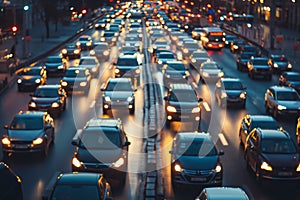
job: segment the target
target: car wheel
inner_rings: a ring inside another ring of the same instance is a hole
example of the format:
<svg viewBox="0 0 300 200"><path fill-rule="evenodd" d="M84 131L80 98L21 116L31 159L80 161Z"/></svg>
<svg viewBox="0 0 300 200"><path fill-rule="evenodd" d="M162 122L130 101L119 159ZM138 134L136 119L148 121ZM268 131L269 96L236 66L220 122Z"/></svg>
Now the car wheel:
<svg viewBox="0 0 300 200"><path fill-rule="evenodd" d="M241 104L241 108L245 109L246 105L246 102L244 102Z"/></svg>
<svg viewBox="0 0 300 200"><path fill-rule="evenodd" d="M18 87L18 92L22 92L22 91L21 87Z"/></svg>
<svg viewBox="0 0 300 200"><path fill-rule="evenodd" d="M273 116L275 119L279 119L279 115L277 109L275 108L273 108Z"/></svg>
<svg viewBox="0 0 300 200"><path fill-rule="evenodd" d="M171 121L167 119L165 124L167 128L170 128L171 122Z"/></svg>
<svg viewBox="0 0 300 200"><path fill-rule="evenodd" d="M2 160L5 161L9 159L9 153L8 152L4 152L3 150L3 154L2 152L3 156Z"/></svg>
<svg viewBox="0 0 300 200"><path fill-rule="evenodd" d="M241 133L241 129L239 132L239 141L241 146L244 146L242 139Z"/></svg>
<svg viewBox="0 0 300 200"><path fill-rule="evenodd" d="M107 114L107 110L103 107L103 114Z"/></svg>
<svg viewBox="0 0 300 200"><path fill-rule="evenodd" d="M265 103L265 110L266 114L269 114L270 112L270 110L266 102Z"/></svg>
<svg viewBox="0 0 300 200"><path fill-rule="evenodd" d="M266 77L268 81L271 81L272 79L272 75L269 75Z"/></svg>
<svg viewBox="0 0 300 200"><path fill-rule="evenodd" d="M130 109L129 112L130 115L134 115L135 109L133 108L134 109Z"/></svg>
<svg viewBox="0 0 300 200"><path fill-rule="evenodd" d="M240 71L241 71L240 65L237 63L237 70Z"/></svg>
<svg viewBox="0 0 300 200"><path fill-rule="evenodd" d="M55 134L54 129L52 135L51 145L54 145L55 139Z"/></svg>
<svg viewBox="0 0 300 200"><path fill-rule="evenodd" d="M247 155L246 153L245 157L246 169L249 171L251 171L251 169L248 156Z"/></svg>
<svg viewBox="0 0 300 200"><path fill-rule="evenodd" d="M41 157L47 157L49 152L49 147L47 144L46 146L41 153Z"/></svg>
<svg viewBox="0 0 300 200"><path fill-rule="evenodd" d="M255 174L255 178L258 183L260 184L262 181L261 174L260 176L259 166L256 166Z"/></svg>
<svg viewBox="0 0 300 200"><path fill-rule="evenodd" d="M66 110L66 101L64 101L63 108L63 110Z"/></svg>

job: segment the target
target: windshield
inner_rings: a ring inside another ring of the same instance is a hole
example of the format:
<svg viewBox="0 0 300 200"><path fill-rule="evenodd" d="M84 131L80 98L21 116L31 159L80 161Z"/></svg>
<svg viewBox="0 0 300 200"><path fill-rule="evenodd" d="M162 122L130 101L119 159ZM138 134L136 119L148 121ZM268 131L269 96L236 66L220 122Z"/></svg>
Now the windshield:
<svg viewBox="0 0 300 200"><path fill-rule="evenodd" d="M253 54L242 54L239 56L243 59L250 59L251 56L253 56Z"/></svg>
<svg viewBox="0 0 300 200"><path fill-rule="evenodd" d="M90 38L86 37L87 38L83 37L78 39L80 40L78 41L88 42L90 40L88 39Z"/></svg>
<svg viewBox="0 0 300 200"><path fill-rule="evenodd" d="M288 92L277 92L277 100L290 101L298 101L299 99L299 97L297 93L295 92L290 92L286 91Z"/></svg>
<svg viewBox="0 0 300 200"><path fill-rule="evenodd" d="M225 81L224 83L223 81L224 87L226 90L243 90L243 86L242 86L241 82L229 82Z"/></svg>
<svg viewBox="0 0 300 200"><path fill-rule="evenodd" d="M94 50L97 50L95 51L100 50L106 50L107 49L107 45L99 45L95 47Z"/></svg>
<svg viewBox="0 0 300 200"><path fill-rule="evenodd" d="M43 122L42 118L34 117L27 118L23 117L15 117L12 122L10 126L10 129L15 130L38 130L43 129Z"/></svg>
<svg viewBox="0 0 300 200"><path fill-rule="evenodd" d="M103 36L106 37L112 37L116 34L113 32L105 32Z"/></svg>
<svg viewBox="0 0 300 200"><path fill-rule="evenodd" d="M74 70L72 69L71 71L70 69L65 72L65 77L85 77L85 70L74 69Z"/></svg>
<svg viewBox="0 0 300 200"><path fill-rule="evenodd" d="M217 69L219 68L215 65L217 64L211 63L207 63L205 64L204 64L202 68L205 69Z"/></svg>
<svg viewBox="0 0 300 200"><path fill-rule="evenodd" d="M93 59L82 59L80 62L81 65L97 65L97 62Z"/></svg>
<svg viewBox="0 0 300 200"><path fill-rule="evenodd" d="M186 43L185 46L186 48L193 49L198 49L199 48L198 44L192 43Z"/></svg>
<svg viewBox="0 0 300 200"><path fill-rule="evenodd" d="M56 186L52 196L51 200L68 200L66 199L74 200L91 199L96 200L100 200L99 195L98 189L96 185L91 185L77 184L73 184L75 185L69 184L71 185L58 185Z"/></svg>
<svg viewBox="0 0 300 200"><path fill-rule="evenodd" d="M63 60L59 57L52 57L48 58L47 62L50 63L61 63L62 61Z"/></svg>
<svg viewBox="0 0 300 200"><path fill-rule="evenodd" d="M206 57L204 58L208 57L207 53L202 52L204 53L197 52L199 53L193 53L193 57L195 58L196 57Z"/></svg>
<svg viewBox="0 0 300 200"><path fill-rule="evenodd" d="M196 92L194 92L190 90L178 90L180 91L172 92L170 95L169 101L170 99L170 101L185 102L197 102L197 97L195 93Z"/></svg>
<svg viewBox="0 0 300 200"><path fill-rule="evenodd" d="M263 140L261 145L262 151L262 152L270 154L296 154L297 152L297 150L294 144L291 140L287 139L271 139L267 138Z"/></svg>
<svg viewBox="0 0 300 200"><path fill-rule="evenodd" d="M171 69L178 71L184 71L185 69L184 65L182 64L169 64L167 68L169 70L173 70Z"/></svg>
<svg viewBox="0 0 300 200"><path fill-rule="evenodd" d="M258 60L253 60L253 64L256 65L268 65L268 60L266 59L256 59Z"/></svg>
<svg viewBox="0 0 300 200"><path fill-rule="evenodd" d="M19 75L40 75L41 70L39 69L34 69L30 68L32 69L24 69L24 71L20 72Z"/></svg>
<svg viewBox="0 0 300 200"><path fill-rule="evenodd" d="M58 90L55 88L37 88L35 91L34 96L37 97L56 97L60 96L58 94Z"/></svg>
<svg viewBox="0 0 300 200"><path fill-rule="evenodd" d="M137 59L118 59L117 65L122 66L138 66L138 64Z"/></svg>
<svg viewBox="0 0 300 200"><path fill-rule="evenodd" d="M121 141L120 134L118 131L106 130L94 130L92 131L87 131L82 134L82 137L80 141L79 146L88 149L113 149L121 147Z"/></svg>
<svg viewBox="0 0 300 200"><path fill-rule="evenodd" d="M213 143L209 141L195 141L191 142L182 142L178 144L177 154L181 154L184 156L216 156L217 154L216 148L215 147Z"/></svg>
<svg viewBox="0 0 300 200"><path fill-rule="evenodd" d="M300 81L300 76L298 75L288 75L287 77L289 81Z"/></svg>
<svg viewBox="0 0 300 200"><path fill-rule="evenodd" d="M174 58L174 55L172 54L158 54L158 58Z"/></svg>
<svg viewBox="0 0 300 200"><path fill-rule="evenodd" d="M106 88L106 90L111 91L129 91L133 90L131 89L131 85L127 83L121 82L117 83L119 82L109 82Z"/></svg>
<svg viewBox="0 0 300 200"><path fill-rule="evenodd" d="M272 59L276 62L288 62L288 60L284 57L275 57Z"/></svg>

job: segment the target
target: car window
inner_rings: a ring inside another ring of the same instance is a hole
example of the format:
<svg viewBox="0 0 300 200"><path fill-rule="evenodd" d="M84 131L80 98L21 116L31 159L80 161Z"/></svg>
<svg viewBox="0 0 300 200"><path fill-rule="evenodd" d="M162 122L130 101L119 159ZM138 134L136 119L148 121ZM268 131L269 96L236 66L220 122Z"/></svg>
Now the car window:
<svg viewBox="0 0 300 200"><path fill-rule="evenodd" d="M169 71L170 69L173 70L180 71L185 70L184 65L182 64L169 64L167 68Z"/></svg>
<svg viewBox="0 0 300 200"><path fill-rule="evenodd" d="M84 59L80 60L80 63L78 64L87 65L95 65L98 63L93 59Z"/></svg>
<svg viewBox="0 0 300 200"><path fill-rule="evenodd" d="M225 82L227 81L223 82L224 86L225 89L228 90L242 90L243 88L242 84L240 83L242 82Z"/></svg>
<svg viewBox="0 0 300 200"><path fill-rule="evenodd" d="M287 77L289 81L300 81L300 76L298 75L288 75Z"/></svg>
<svg viewBox="0 0 300 200"><path fill-rule="evenodd" d="M58 91L55 87L54 89L52 88L40 88L36 89L36 90L34 94L35 97L57 97L58 95Z"/></svg>
<svg viewBox="0 0 300 200"><path fill-rule="evenodd" d="M117 65L122 66L137 66L138 64L137 59L118 59L117 64Z"/></svg>
<svg viewBox="0 0 300 200"><path fill-rule="evenodd" d="M264 139L261 144L262 152L270 154L293 154L297 153L297 150L294 144L291 140L287 139Z"/></svg>
<svg viewBox="0 0 300 200"><path fill-rule="evenodd" d="M57 185L54 190L51 200L64 200L69 199L74 200L91 199L95 200L99 199L99 193L97 187L98 186L88 185L79 184L75 184L73 185Z"/></svg>
<svg viewBox="0 0 300 200"><path fill-rule="evenodd" d="M290 101L288 100L294 101L298 101L299 99L299 97L296 92L277 92L277 100L281 100Z"/></svg>
<svg viewBox="0 0 300 200"><path fill-rule="evenodd" d="M196 102L197 100L196 94L193 91L189 90L179 90L181 91L177 91L171 92L169 99L170 101L187 102Z"/></svg>
<svg viewBox="0 0 300 200"><path fill-rule="evenodd" d="M13 130L38 130L43 129L43 122L42 118L31 118L19 117L15 117L12 122L10 126L10 129Z"/></svg>
<svg viewBox="0 0 300 200"><path fill-rule="evenodd" d="M121 140L119 132L115 131L107 131L99 130L96 130L92 131L88 131L83 133L80 141L79 146L88 149L112 149L119 148L121 145Z"/></svg>
<svg viewBox="0 0 300 200"><path fill-rule="evenodd" d="M254 59L253 62L254 65L268 65L268 60L266 59Z"/></svg>
<svg viewBox="0 0 300 200"><path fill-rule="evenodd" d="M75 69L77 70L68 70L65 72L65 76L68 77L85 77L85 70L81 70Z"/></svg>
<svg viewBox="0 0 300 200"><path fill-rule="evenodd" d="M106 88L107 91L131 91L131 85L123 82L122 83L114 82L109 82Z"/></svg>
<svg viewBox="0 0 300 200"><path fill-rule="evenodd" d="M177 153L184 156L216 156L217 154L217 152L213 142L207 141L195 141L189 142L180 142L177 147Z"/></svg>
<svg viewBox="0 0 300 200"><path fill-rule="evenodd" d="M51 58L48 58L47 62L50 63L58 63L62 62L62 59L58 57L59 58L53 57L49 57Z"/></svg>

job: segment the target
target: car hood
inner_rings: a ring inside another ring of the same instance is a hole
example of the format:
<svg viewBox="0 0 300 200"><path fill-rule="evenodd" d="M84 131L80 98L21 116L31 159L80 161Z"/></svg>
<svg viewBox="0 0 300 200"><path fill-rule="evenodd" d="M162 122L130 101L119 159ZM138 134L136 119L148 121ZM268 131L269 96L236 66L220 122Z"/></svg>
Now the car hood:
<svg viewBox="0 0 300 200"><path fill-rule="evenodd" d="M10 130L12 129L8 130L8 134L12 141L31 141L37 138L42 136L44 133L44 131L42 130Z"/></svg>
<svg viewBox="0 0 300 200"><path fill-rule="evenodd" d="M127 99L127 98L132 96L133 92L132 94L132 91L106 91L105 94L105 96L108 96L112 99Z"/></svg>
<svg viewBox="0 0 300 200"><path fill-rule="evenodd" d="M40 104L47 103L57 102L59 101L59 97L32 97L32 98L31 100L36 103Z"/></svg>
<svg viewBox="0 0 300 200"><path fill-rule="evenodd" d="M116 161L122 156L123 152L123 150L119 148L111 149L88 149L78 148L78 150L76 156L81 162L88 162L92 163L97 162L108 163L112 163Z"/></svg>
<svg viewBox="0 0 300 200"><path fill-rule="evenodd" d="M203 72L206 72L210 74L217 74L221 72L223 70L217 69L204 69Z"/></svg>
<svg viewBox="0 0 300 200"><path fill-rule="evenodd" d="M297 154L262 154L264 160L273 167L297 167L297 166L299 162L299 155Z"/></svg>
<svg viewBox="0 0 300 200"><path fill-rule="evenodd" d="M218 162L218 156L207 156L203 157L197 156L182 156L178 158L178 160L180 163L183 169L196 170L205 170L214 169L216 165Z"/></svg>
<svg viewBox="0 0 300 200"><path fill-rule="evenodd" d="M42 78L40 76L30 75L22 75L24 76L20 76L19 78L26 81L34 80Z"/></svg>
<svg viewBox="0 0 300 200"><path fill-rule="evenodd" d="M278 101L278 105L281 105L287 107L287 109L300 109L300 101Z"/></svg>

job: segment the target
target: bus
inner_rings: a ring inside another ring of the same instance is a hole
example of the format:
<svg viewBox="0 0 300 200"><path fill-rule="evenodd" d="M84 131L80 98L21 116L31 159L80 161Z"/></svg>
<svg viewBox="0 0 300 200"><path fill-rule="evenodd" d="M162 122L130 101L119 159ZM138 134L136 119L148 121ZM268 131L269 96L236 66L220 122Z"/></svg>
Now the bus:
<svg viewBox="0 0 300 200"><path fill-rule="evenodd" d="M204 48L209 49L221 50L225 45L225 36L226 36L225 32L221 29L217 27L205 27L204 29L203 27L203 32L201 34L201 38L200 36L201 42Z"/></svg>
<svg viewBox="0 0 300 200"><path fill-rule="evenodd" d="M227 23L232 26L235 27L237 26L235 25L241 25L239 26L245 25L249 28L251 28L253 24L254 18L254 16L249 14L229 14L227 17Z"/></svg>

